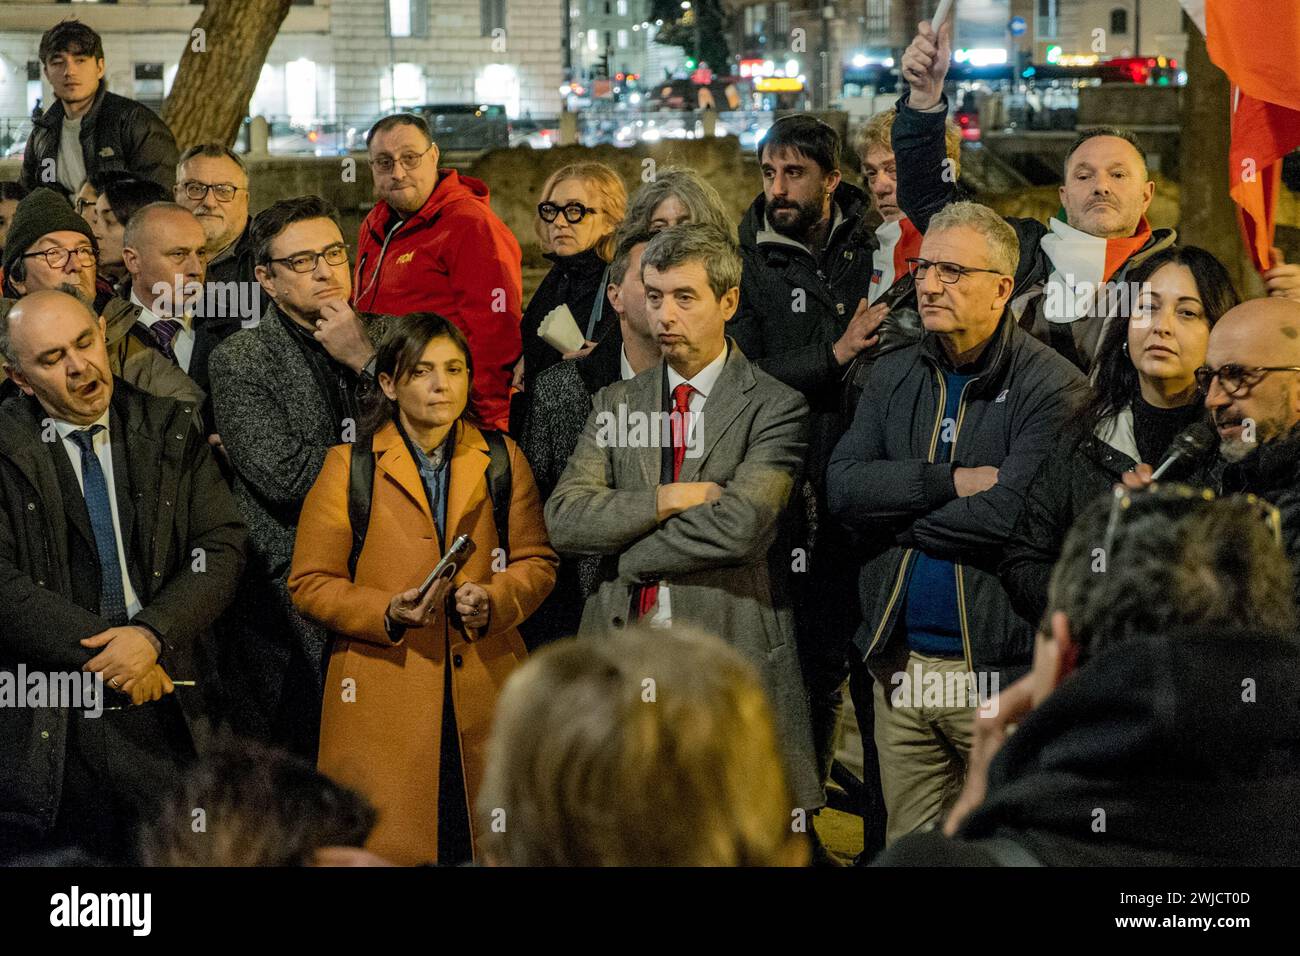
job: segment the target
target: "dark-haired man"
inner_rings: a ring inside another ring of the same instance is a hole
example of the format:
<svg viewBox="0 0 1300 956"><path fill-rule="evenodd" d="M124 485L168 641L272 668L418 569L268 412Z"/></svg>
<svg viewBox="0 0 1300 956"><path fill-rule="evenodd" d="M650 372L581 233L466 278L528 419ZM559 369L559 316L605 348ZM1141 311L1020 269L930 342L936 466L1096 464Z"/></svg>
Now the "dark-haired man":
<svg viewBox="0 0 1300 956"><path fill-rule="evenodd" d="M236 501L250 528L250 572L243 581L222 663L232 724L244 734L271 741L306 756L314 756L319 715L325 631L295 611L285 588L301 505L316 478L329 447L355 439L362 409L374 388L373 360L383 321L354 313L347 303L352 289L347 251L333 205L314 195L275 202L253 220L250 235L258 278L271 304L257 326L237 331L212 351L209 368L215 423L234 472Z"/></svg>
<svg viewBox="0 0 1300 956"><path fill-rule="evenodd" d="M657 233L643 251L641 268L650 323L664 358L636 376L601 389L575 449L545 509L548 532L557 552L602 555L602 579L583 610L580 634L601 634L636 621L652 627L696 626L720 636L747 656L759 669L774 706L798 806L811 811L825 803L813 756L806 695L799 670L788 586L789 544L780 540L783 515L802 468L806 450L807 404L800 394L753 366L725 330L737 304L742 264L731 239L713 225L682 224Z"/></svg>
<svg viewBox="0 0 1300 956"><path fill-rule="evenodd" d="M378 202L360 226L353 303L357 309L398 315L430 310L453 321L464 333L471 349L475 372L470 405L489 428L507 429L513 369L521 353L521 252L516 238L491 209L485 183L438 166L439 152L423 119L413 114L401 113L380 119L366 136Z"/></svg>
<svg viewBox="0 0 1300 956"><path fill-rule="evenodd" d="M105 69L103 44L99 35L87 25L75 20L61 21L41 37L38 56L57 101L35 121L24 152L21 181L28 190L47 185L69 195L76 193L88 175L98 170L126 170L170 189L174 182L177 148L173 134L158 116L142 104L107 91L103 80Z"/></svg>
<svg viewBox="0 0 1300 956"><path fill-rule="evenodd" d="M824 475L829 456L845 427L843 410L846 372L858 357L877 350L883 336L893 345L912 340L894 320L882 330L893 305L915 304L910 276L874 305L872 257L878 242L870 226L871 201L859 188L842 180L840 169L841 140L834 128L807 113L779 118L758 146L764 188L746 213L738 229L744 263L740 304L732 331L745 354L772 376L803 393L812 409L808 466L792 512L797 524L796 541L803 555L791 555L792 565L800 568L793 581L804 676L810 691L814 737L822 776L829 774L845 675L848 670L848 645L857 626L856 609L838 597L854 588L854 562L842 560L849 547L844 530L828 515ZM867 845L880 844L882 809L868 809ZM864 675L859 681L869 692L855 695L859 715L870 729L870 679ZM876 801L870 737L864 734L868 794ZM919 327L913 307L912 327Z"/></svg>
<svg viewBox="0 0 1300 956"><path fill-rule="evenodd" d="M26 196L27 192L19 183L5 181L0 183L0 262L3 258L3 252L7 234L19 203ZM0 281L3 281L3 271L0 267Z"/></svg>
<svg viewBox="0 0 1300 956"><path fill-rule="evenodd" d="M1028 218L1008 218L1021 246L1011 310L1021 326L1086 372L1091 369L1105 326L1114 318L1127 319L1125 303L1134 299L1102 286L1122 283L1128 270L1177 240L1173 229L1152 229L1145 218L1156 188L1149 176L1145 157L1133 134L1114 128L1084 130L1068 152L1060 194L1065 218L1054 218L1047 224ZM900 64L908 86L898 103L893 139L898 171L897 198L905 214L924 233L932 216L957 198L956 177L945 153L944 131L948 105L943 89L951 55L951 19L938 34L924 21Z"/></svg>

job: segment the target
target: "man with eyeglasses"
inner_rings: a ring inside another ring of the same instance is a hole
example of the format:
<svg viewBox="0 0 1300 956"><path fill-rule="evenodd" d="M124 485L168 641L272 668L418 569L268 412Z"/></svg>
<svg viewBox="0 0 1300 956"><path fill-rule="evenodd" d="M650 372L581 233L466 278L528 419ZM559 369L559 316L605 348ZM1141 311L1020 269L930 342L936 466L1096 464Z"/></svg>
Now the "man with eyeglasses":
<svg viewBox="0 0 1300 956"><path fill-rule="evenodd" d="M1300 428L1300 302L1286 297L1272 297L1245 301L1224 314L1210 332L1205 365L1195 373L1217 434L1220 464L1214 479L1221 493L1251 492L1274 504L1282 514L1283 543L1296 571L1297 599L1300 603ZM1135 489L1151 483L1151 465L1142 463L1124 482Z"/></svg>
<svg viewBox="0 0 1300 956"><path fill-rule="evenodd" d="M352 288L349 259L334 207L318 196L305 196L277 201L253 219L250 234L258 278L270 302L259 325L237 331L213 350L209 368L215 423L233 470L236 501L250 528L250 568L228 620L220 665L231 723L241 734L266 740L314 760L323 685L322 661L326 630L302 617L293 606L285 586L301 507L331 446L359 439L363 411L378 392L372 372L377 343L385 327L382 317L355 313L348 304Z"/></svg>
<svg viewBox="0 0 1300 956"><path fill-rule="evenodd" d="M917 257L910 259L925 333L920 342L879 357L869 376L854 420L832 454L826 477L831 512L861 535L866 557L859 580L862 622L853 643L875 679L874 727L887 815L886 842L935 822L957 797L965 773L973 714L982 696L1024 673L1030 661L1033 631L1016 613L996 573L999 552L1011 533L1027 485L1068 416L1086 394L1086 380L1069 362L1020 328L1007 310L1019 248L1013 229L989 208L963 201L935 215ZM920 695L920 687L936 683L945 690L938 701Z"/></svg>
<svg viewBox="0 0 1300 956"><path fill-rule="evenodd" d="M206 255L207 261L204 317L219 341L241 327L256 325L267 303L256 275L250 232L250 205L249 176L243 159L220 143L205 143L191 147L182 155L177 167L177 181L174 192L176 202L190 210L203 228L207 238Z"/></svg>
<svg viewBox="0 0 1300 956"><path fill-rule="evenodd" d="M154 180L168 190L173 186L177 152L176 142L168 126L148 106L107 91L103 42L98 34L84 23L70 18L55 25L41 37L38 58L55 96L55 103L35 120L23 156L21 181L28 190L45 185L69 196L75 194L88 176L100 170L125 170L141 178Z"/></svg>
<svg viewBox="0 0 1300 956"><path fill-rule="evenodd" d="M358 241L353 304L357 309L399 315L428 310L452 320L466 334L475 368L470 404L488 427L507 430L514 368L521 354L521 250L515 237L491 209L485 183L438 166L439 152L422 117L401 112L379 120L366 136L377 202L362 224Z"/></svg>
<svg viewBox="0 0 1300 956"><path fill-rule="evenodd" d="M14 216L4 254L4 297L0 299L0 319L16 299L36 291L53 290L69 293L96 311L97 270L98 248L90 225L55 191L43 188L35 190L19 204ZM202 402L203 392L182 370L155 349L147 331L136 323L135 309L123 299L109 298L100 313L105 321L107 346L112 372L143 391L196 403Z"/></svg>

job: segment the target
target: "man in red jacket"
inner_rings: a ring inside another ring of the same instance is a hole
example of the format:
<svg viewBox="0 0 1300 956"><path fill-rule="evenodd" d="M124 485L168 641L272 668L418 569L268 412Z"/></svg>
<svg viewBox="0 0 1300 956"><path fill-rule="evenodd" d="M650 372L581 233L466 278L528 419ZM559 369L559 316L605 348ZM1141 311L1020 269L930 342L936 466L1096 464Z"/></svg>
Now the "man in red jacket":
<svg viewBox="0 0 1300 956"><path fill-rule="evenodd" d="M420 311L433 311L453 321L467 336L475 368L471 404L487 426L505 430L508 424L512 371L521 353L521 250L516 238L489 207L487 186L479 180L438 168L439 151L424 120L414 114L400 113L380 119L368 133L367 144L378 202L360 226L352 306L358 310L400 315Z"/></svg>

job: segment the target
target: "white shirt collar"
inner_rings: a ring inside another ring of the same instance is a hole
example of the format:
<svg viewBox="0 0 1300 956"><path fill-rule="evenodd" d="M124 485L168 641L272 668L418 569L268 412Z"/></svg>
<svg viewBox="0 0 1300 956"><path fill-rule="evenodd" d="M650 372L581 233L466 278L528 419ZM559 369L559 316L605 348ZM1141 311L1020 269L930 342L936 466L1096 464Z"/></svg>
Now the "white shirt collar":
<svg viewBox="0 0 1300 956"><path fill-rule="evenodd" d="M635 377L636 374L627 356L625 345L620 346L620 375L622 380L628 380Z"/></svg>
<svg viewBox="0 0 1300 956"><path fill-rule="evenodd" d="M707 399L723 369L728 355L729 348L725 343L723 348L717 357L702 369L690 380L685 379L669 365L667 365L668 380L670 393L679 385L685 382L691 385L694 390Z"/></svg>
<svg viewBox="0 0 1300 956"><path fill-rule="evenodd" d="M151 328L161 317L153 313L148 306L144 305L137 296L133 286L130 293L130 302L140 307L141 311L137 321L146 326ZM175 320L181 322L183 329L189 330L192 319L187 313L177 316L172 316Z"/></svg>
<svg viewBox="0 0 1300 956"><path fill-rule="evenodd" d="M66 439L72 432L89 428L99 425L104 427L104 435L109 431L110 409L106 408L102 416L95 422L88 425L78 425L59 419L53 419L57 434L62 439Z"/></svg>

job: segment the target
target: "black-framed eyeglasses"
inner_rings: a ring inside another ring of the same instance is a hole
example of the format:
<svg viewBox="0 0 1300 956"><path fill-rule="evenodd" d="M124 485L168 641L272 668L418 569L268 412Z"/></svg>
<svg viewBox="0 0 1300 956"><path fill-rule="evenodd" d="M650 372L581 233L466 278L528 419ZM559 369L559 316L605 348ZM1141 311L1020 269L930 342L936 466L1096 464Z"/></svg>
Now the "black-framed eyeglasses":
<svg viewBox="0 0 1300 956"><path fill-rule="evenodd" d="M930 268L934 266L941 281L945 284L955 284L966 275L974 273L987 273L1001 276L1006 274L993 269L965 267L957 263L945 261L933 261L913 257L906 260L910 274L918 284L924 280Z"/></svg>
<svg viewBox="0 0 1300 956"><path fill-rule="evenodd" d="M94 207L96 201L91 199L77 198L75 201L75 209L78 215L85 216L85 211L87 207Z"/></svg>
<svg viewBox="0 0 1300 956"><path fill-rule="evenodd" d="M405 153L395 159L388 156L381 156L369 162L372 168L381 173L388 174L394 170L396 164L400 163L405 170L413 170L421 163L425 155L432 149L434 144L430 143L424 150L417 153L413 152Z"/></svg>
<svg viewBox="0 0 1300 956"><path fill-rule="evenodd" d="M319 252L305 252L297 253L291 256L270 259L269 262L286 264L291 270L297 273L308 273L314 271L319 261L322 257L329 266L336 266L344 264L348 261L348 250L344 244L334 244Z"/></svg>
<svg viewBox="0 0 1300 956"><path fill-rule="evenodd" d="M76 254L78 266L85 268L97 264L97 254L94 248L88 245L83 245L70 250L63 247L54 247L40 251L23 254L22 258L43 257L50 268L56 270L64 268L72 255Z"/></svg>
<svg viewBox="0 0 1300 956"><path fill-rule="evenodd" d="M185 194L190 200L197 201L204 200L209 191L213 192L218 200L223 203L231 202L235 197L236 193L244 188L228 183L221 183L211 184L187 179L181 186Z"/></svg>
<svg viewBox="0 0 1300 956"><path fill-rule="evenodd" d="M1210 489L1169 483L1152 485L1142 491L1134 491L1122 485L1115 486L1101 551L1109 562L1118 528L1122 521L1141 511L1158 510L1176 519L1192 513L1195 509L1216 502L1227 504L1238 503L1245 506L1263 522L1272 535L1274 541L1280 546L1282 541L1281 518L1279 510L1268 502L1252 494L1238 494L1220 498Z"/></svg>
<svg viewBox="0 0 1300 956"><path fill-rule="evenodd" d="M1208 394L1211 383L1217 376L1224 391L1230 396L1235 397L1250 391L1269 373L1284 371L1300 371L1300 366L1246 366L1230 362L1216 369L1206 365L1195 370L1194 375L1196 383L1203 393Z"/></svg>
<svg viewBox="0 0 1300 956"><path fill-rule="evenodd" d="M548 223L553 223L562 212L565 220L571 224L577 224L589 214L599 214L600 209L592 207L588 207L575 200L561 206L549 201L539 203L537 207L538 214L542 220Z"/></svg>

